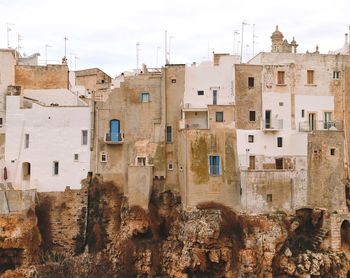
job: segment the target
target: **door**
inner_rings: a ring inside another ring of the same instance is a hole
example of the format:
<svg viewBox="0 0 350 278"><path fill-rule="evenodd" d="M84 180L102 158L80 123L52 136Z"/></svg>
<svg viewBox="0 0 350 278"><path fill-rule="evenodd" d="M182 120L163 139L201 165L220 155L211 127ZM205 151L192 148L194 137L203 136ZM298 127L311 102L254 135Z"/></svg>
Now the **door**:
<svg viewBox="0 0 350 278"><path fill-rule="evenodd" d="M271 128L271 110L265 110L265 128L267 129Z"/></svg>
<svg viewBox="0 0 350 278"><path fill-rule="evenodd" d="M249 170L254 170L255 168L255 156L249 156Z"/></svg>
<svg viewBox="0 0 350 278"><path fill-rule="evenodd" d="M316 117L315 113L309 113L309 131L313 131L316 130Z"/></svg>
<svg viewBox="0 0 350 278"><path fill-rule="evenodd" d="M217 90L213 90L213 105L216 105L217 103Z"/></svg>
<svg viewBox="0 0 350 278"><path fill-rule="evenodd" d="M331 124L332 118L331 120L332 116L331 118L332 113L330 112L325 112L324 115L324 129L328 129L331 128Z"/></svg>
<svg viewBox="0 0 350 278"><path fill-rule="evenodd" d="M111 120L110 123L110 133L111 141L114 142L119 142L120 140L120 124L119 120Z"/></svg>

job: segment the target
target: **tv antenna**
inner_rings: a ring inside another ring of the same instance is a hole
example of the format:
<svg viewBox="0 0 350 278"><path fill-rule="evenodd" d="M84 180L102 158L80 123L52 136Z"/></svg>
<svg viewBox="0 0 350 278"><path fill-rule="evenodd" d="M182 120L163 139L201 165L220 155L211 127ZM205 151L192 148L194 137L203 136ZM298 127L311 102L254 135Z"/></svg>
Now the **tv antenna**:
<svg viewBox="0 0 350 278"><path fill-rule="evenodd" d="M240 33L239 34L238 30L234 30L234 34L233 49L233 56L236 52L236 35L237 37ZM237 49L238 51L238 48Z"/></svg>
<svg viewBox="0 0 350 278"><path fill-rule="evenodd" d="M244 42L244 26L247 25L248 25L244 20L242 23L241 39L241 48L240 59L240 63L242 63L243 48Z"/></svg>
<svg viewBox="0 0 350 278"><path fill-rule="evenodd" d="M11 23L7 23L7 47L10 48L10 31L12 31L11 26L13 26L15 25Z"/></svg>

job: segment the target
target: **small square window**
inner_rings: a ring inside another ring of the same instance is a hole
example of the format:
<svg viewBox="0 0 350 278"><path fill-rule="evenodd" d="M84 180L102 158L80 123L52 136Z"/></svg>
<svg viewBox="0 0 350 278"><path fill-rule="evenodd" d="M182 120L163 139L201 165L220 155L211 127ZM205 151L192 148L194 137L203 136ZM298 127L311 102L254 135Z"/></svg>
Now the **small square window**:
<svg viewBox="0 0 350 278"><path fill-rule="evenodd" d="M266 201L269 203L273 202L272 201L272 194L267 194L266 197Z"/></svg>
<svg viewBox="0 0 350 278"><path fill-rule="evenodd" d="M283 144L283 138L281 137L277 137L277 147L281 148Z"/></svg>
<svg viewBox="0 0 350 278"><path fill-rule="evenodd" d="M171 171L173 170L173 165L174 164L170 163L168 165L168 170Z"/></svg>
<svg viewBox="0 0 350 278"><path fill-rule="evenodd" d="M74 154L74 161L79 161L79 154Z"/></svg>
<svg viewBox="0 0 350 278"><path fill-rule="evenodd" d="M248 135L248 141L249 143L253 143L254 141L254 135Z"/></svg>
<svg viewBox="0 0 350 278"><path fill-rule="evenodd" d="M256 115L255 111L249 111L249 121L254 122L256 121Z"/></svg>
<svg viewBox="0 0 350 278"><path fill-rule="evenodd" d="M277 158L276 157L275 162L276 169L283 169L283 158Z"/></svg>
<svg viewBox="0 0 350 278"><path fill-rule="evenodd" d="M248 86L249 88L253 88L254 86L254 77L248 77Z"/></svg>
<svg viewBox="0 0 350 278"><path fill-rule="evenodd" d="M104 152L102 152L100 156L100 161L104 163L107 162L107 154Z"/></svg>
<svg viewBox="0 0 350 278"><path fill-rule="evenodd" d="M140 99L142 103L146 103L150 102L150 94L147 92L142 92L140 96Z"/></svg>
<svg viewBox="0 0 350 278"><path fill-rule="evenodd" d="M223 122L223 112L216 112L216 122Z"/></svg>
<svg viewBox="0 0 350 278"><path fill-rule="evenodd" d="M137 165L140 166L146 166L146 157L138 157L137 160Z"/></svg>
<svg viewBox="0 0 350 278"><path fill-rule="evenodd" d="M334 156L335 154L335 148L331 148L330 151L330 155Z"/></svg>
<svg viewBox="0 0 350 278"><path fill-rule="evenodd" d="M172 78L171 81L171 83L176 83L176 78Z"/></svg>
<svg viewBox="0 0 350 278"><path fill-rule="evenodd" d="M341 72L339 71L333 71L333 79L336 80L340 80L341 76Z"/></svg>
<svg viewBox="0 0 350 278"><path fill-rule="evenodd" d="M204 91L202 90L198 90L197 93L199 95L204 95Z"/></svg>
<svg viewBox="0 0 350 278"><path fill-rule="evenodd" d="M283 102L279 102L279 106L284 106L284 103Z"/></svg>

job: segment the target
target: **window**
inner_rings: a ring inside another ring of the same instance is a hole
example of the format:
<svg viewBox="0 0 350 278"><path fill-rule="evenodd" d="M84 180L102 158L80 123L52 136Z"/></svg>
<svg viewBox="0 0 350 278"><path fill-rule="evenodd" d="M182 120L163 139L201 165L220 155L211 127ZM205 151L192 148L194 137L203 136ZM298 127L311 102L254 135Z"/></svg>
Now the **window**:
<svg viewBox="0 0 350 278"><path fill-rule="evenodd" d="M140 99L142 103L145 103L150 102L150 94L147 92L142 92L140 96Z"/></svg>
<svg viewBox="0 0 350 278"><path fill-rule="evenodd" d="M266 197L266 201L270 203L272 202L272 194L267 194Z"/></svg>
<svg viewBox="0 0 350 278"><path fill-rule="evenodd" d="M330 155L334 156L335 154L335 148L331 148L330 151Z"/></svg>
<svg viewBox="0 0 350 278"><path fill-rule="evenodd" d="M277 84L280 85L284 85L285 83L285 72L283 71L278 71L277 76Z"/></svg>
<svg viewBox="0 0 350 278"><path fill-rule="evenodd" d="M223 112L216 112L216 122L223 122Z"/></svg>
<svg viewBox="0 0 350 278"><path fill-rule="evenodd" d="M74 161L78 161L79 159L79 154L74 154Z"/></svg>
<svg viewBox="0 0 350 278"><path fill-rule="evenodd" d="M197 93L199 95L204 95L204 91L202 90L198 90Z"/></svg>
<svg viewBox="0 0 350 278"><path fill-rule="evenodd" d="M248 77L248 86L249 88L253 88L254 86L254 77Z"/></svg>
<svg viewBox="0 0 350 278"><path fill-rule="evenodd" d="M283 144L283 138L281 137L277 137L277 147L280 147L281 148Z"/></svg>
<svg viewBox="0 0 350 278"><path fill-rule="evenodd" d="M174 164L170 163L168 165L168 170L171 171L173 170L173 165Z"/></svg>
<svg viewBox="0 0 350 278"><path fill-rule="evenodd" d="M24 148L29 148L29 138L30 138L29 134L25 134L25 144Z"/></svg>
<svg viewBox="0 0 350 278"><path fill-rule="evenodd" d="M276 169L283 169L283 158L277 158L276 157L275 162Z"/></svg>
<svg viewBox="0 0 350 278"><path fill-rule="evenodd" d="M171 81L171 83L176 83L176 78L172 78Z"/></svg>
<svg viewBox="0 0 350 278"><path fill-rule="evenodd" d="M81 133L81 137L82 135L81 139L82 145L87 145L88 143L88 130L82 130Z"/></svg>
<svg viewBox="0 0 350 278"><path fill-rule="evenodd" d="M256 115L255 111L249 111L249 121L254 122L256 121Z"/></svg>
<svg viewBox="0 0 350 278"><path fill-rule="evenodd" d="M331 128L333 123L332 122L332 112L324 112L324 129L329 129Z"/></svg>
<svg viewBox="0 0 350 278"><path fill-rule="evenodd" d="M301 111L301 117L304 118L305 116L305 110L303 108Z"/></svg>
<svg viewBox="0 0 350 278"><path fill-rule="evenodd" d="M314 84L314 71L312 70L307 70L307 84Z"/></svg>
<svg viewBox="0 0 350 278"><path fill-rule="evenodd" d="M279 106L284 106L284 102L279 102Z"/></svg>
<svg viewBox="0 0 350 278"><path fill-rule="evenodd" d="M4 118L0 117L0 127L4 126L3 125L3 119Z"/></svg>
<svg viewBox="0 0 350 278"><path fill-rule="evenodd" d="M254 141L254 135L248 135L248 141L249 143L253 143Z"/></svg>
<svg viewBox="0 0 350 278"><path fill-rule="evenodd" d="M103 151L100 155L100 161L104 163L107 162L107 154L104 152Z"/></svg>
<svg viewBox="0 0 350 278"><path fill-rule="evenodd" d="M211 156L213 155L209 156L210 173L211 176L219 176L220 174L220 157L218 156Z"/></svg>
<svg viewBox="0 0 350 278"><path fill-rule="evenodd" d="M140 166L146 166L146 157L138 157L137 160L137 165Z"/></svg>
<svg viewBox="0 0 350 278"><path fill-rule="evenodd" d="M341 72L339 71L333 71L333 79L335 80L339 80L341 76Z"/></svg>
<svg viewBox="0 0 350 278"><path fill-rule="evenodd" d="M58 175L59 173L59 162L58 161L54 161L53 164L53 175Z"/></svg>
<svg viewBox="0 0 350 278"><path fill-rule="evenodd" d="M166 141L167 143L171 143L172 141L172 126L167 126L166 129Z"/></svg>

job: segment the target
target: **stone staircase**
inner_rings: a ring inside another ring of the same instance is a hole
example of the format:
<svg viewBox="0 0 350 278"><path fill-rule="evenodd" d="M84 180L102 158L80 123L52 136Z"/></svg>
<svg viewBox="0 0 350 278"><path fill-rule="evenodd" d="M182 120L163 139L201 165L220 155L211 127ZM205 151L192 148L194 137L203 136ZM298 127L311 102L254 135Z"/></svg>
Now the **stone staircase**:
<svg viewBox="0 0 350 278"><path fill-rule="evenodd" d="M315 250L317 250L324 239L328 231L327 229L321 228L320 228L316 235L314 237L311 242L312 248Z"/></svg>

